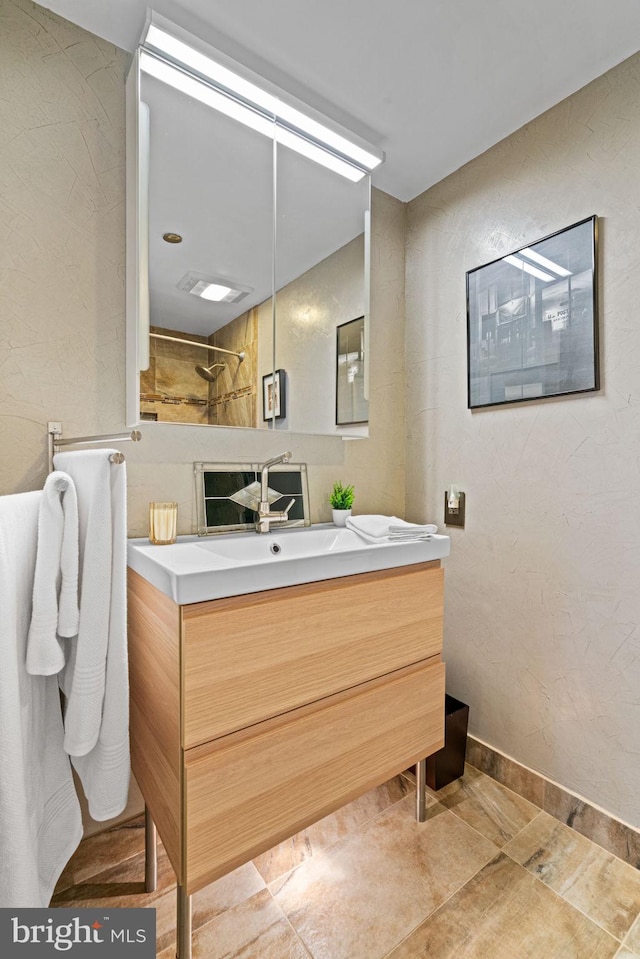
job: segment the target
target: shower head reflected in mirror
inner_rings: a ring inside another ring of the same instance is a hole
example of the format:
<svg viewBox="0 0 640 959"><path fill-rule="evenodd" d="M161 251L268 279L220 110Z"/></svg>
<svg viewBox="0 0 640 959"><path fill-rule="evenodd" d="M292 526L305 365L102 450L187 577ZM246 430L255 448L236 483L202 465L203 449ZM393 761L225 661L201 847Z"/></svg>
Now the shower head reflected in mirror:
<svg viewBox="0 0 640 959"><path fill-rule="evenodd" d="M207 368L200 365L195 365L195 370L200 377L209 382L214 382L219 374L220 370L225 368L226 364L222 363L216 363Z"/></svg>

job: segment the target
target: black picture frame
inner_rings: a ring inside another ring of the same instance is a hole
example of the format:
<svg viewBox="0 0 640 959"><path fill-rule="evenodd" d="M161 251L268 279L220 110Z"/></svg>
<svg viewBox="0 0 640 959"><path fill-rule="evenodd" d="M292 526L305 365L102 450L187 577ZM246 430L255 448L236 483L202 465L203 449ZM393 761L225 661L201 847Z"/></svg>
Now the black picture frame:
<svg viewBox="0 0 640 959"><path fill-rule="evenodd" d="M597 215L593 215L466 273L467 325L467 408L474 409L599 390Z"/></svg>
<svg viewBox="0 0 640 959"><path fill-rule="evenodd" d="M365 371L365 317L361 316L336 327L336 426L363 425L368 423L369 415L369 405L364 393Z"/></svg>
<svg viewBox="0 0 640 959"><path fill-rule="evenodd" d="M267 422L273 419L283 419L286 415L286 374L283 369L279 369L262 377L263 391L263 421Z"/></svg>

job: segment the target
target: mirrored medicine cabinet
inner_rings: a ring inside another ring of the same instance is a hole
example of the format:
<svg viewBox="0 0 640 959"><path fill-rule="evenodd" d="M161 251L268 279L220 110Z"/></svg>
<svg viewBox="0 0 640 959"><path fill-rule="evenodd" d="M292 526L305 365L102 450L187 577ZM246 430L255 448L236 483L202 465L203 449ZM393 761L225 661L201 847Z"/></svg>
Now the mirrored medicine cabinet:
<svg viewBox="0 0 640 959"><path fill-rule="evenodd" d="M172 34L195 48L195 67L145 43L136 52L127 82L127 424L149 421L280 430L342 436L367 436L368 407L370 175L359 168L345 176L321 162L312 136L302 136L274 111L261 113L256 123L235 116L238 97L207 77L197 57L212 49L169 24ZM363 333L339 387L358 396L358 423L340 424L336 401L339 328L363 316ZM216 60L253 80L256 76L215 50ZM152 13L151 24L168 24ZM340 154L334 165L346 163Z"/></svg>

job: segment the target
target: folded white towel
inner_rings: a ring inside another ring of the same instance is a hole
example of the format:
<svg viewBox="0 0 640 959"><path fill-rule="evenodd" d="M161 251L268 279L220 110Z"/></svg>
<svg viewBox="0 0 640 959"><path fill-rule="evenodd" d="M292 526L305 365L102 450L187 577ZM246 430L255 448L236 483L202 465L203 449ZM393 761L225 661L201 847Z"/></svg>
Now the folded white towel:
<svg viewBox="0 0 640 959"><path fill-rule="evenodd" d="M390 535L414 535L422 533L437 533L438 525L430 524L421 525L411 523L404 521L400 521L395 525L390 525L389 528Z"/></svg>
<svg viewBox="0 0 640 959"><path fill-rule="evenodd" d="M370 514L349 517L346 521L347 526L367 541L373 543L402 542L412 542L430 540L437 531L437 526L431 524L427 525L413 524L393 516L387 516L376 514Z"/></svg>
<svg viewBox="0 0 640 959"><path fill-rule="evenodd" d="M58 637L72 637L77 634L79 621L78 598L78 515L76 491L71 477L61 472L53 472L47 477L40 501L38 521L38 539L34 581L32 615L28 638L26 666L29 674L46 676L58 673L65 664L65 651Z"/></svg>
<svg viewBox="0 0 640 959"><path fill-rule="evenodd" d="M56 676L31 676L26 669L26 648L31 612L41 491L0 497L0 686L0 908L48 907L58 877L82 838L82 822L79 802L74 787L70 762L63 748L63 724Z"/></svg>
<svg viewBox="0 0 640 959"><path fill-rule="evenodd" d="M431 524L419 525L400 520L389 526L389 539L394 542L422 540L428 540L432 538L433 534L437 533L438 525Z"/></svg>
<svg viewBox="0 0 640 959"><path fill-rule="evenodd" d="M126 621L126 464L112 465L109 459L114 450L88 450L55 454L54 461L56 468L65 470L74 480L78 498L80 553L80 615L78 636L68 644L67 662L61 676L61 685L67 699L65 714L65 746L79 775L94 819L105 820L118 815L126 805L130 772L128 723L129 699Z"/></svg>

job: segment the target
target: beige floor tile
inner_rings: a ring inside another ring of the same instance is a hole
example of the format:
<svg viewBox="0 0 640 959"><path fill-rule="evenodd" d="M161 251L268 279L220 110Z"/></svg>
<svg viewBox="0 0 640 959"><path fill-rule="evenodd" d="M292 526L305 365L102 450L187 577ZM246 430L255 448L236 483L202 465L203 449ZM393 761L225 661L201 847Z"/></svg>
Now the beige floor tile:
<svg viewBox="0 0 640 959"><path fill-rule="evenodd" d="M534 804L542 808L544 800L545 781L543 777L469 736L467 742L466 758L468 763Z"/></svg>
<svg viewBox="0 0 640 959"><path fill-rule="evenodd" d="M176 913L177 909L176 898L176 891L175 886L170 890L166 892L150 904L156 911L156 951L159 952L169 947L172 948L175 958L176 926Z"/></svg>
<svg viewBox="0 0 640 959"><path fill-rule="evenodd" d="M192 923L194 934L198 929L245 902L266 888L264 881L251 862L242 866L194 894L192 900ZM171 945L175 956L176 907L176 894L174 889L153 904L156 908L156 928L158 953Z"/></svg>
<svg viewBox="0 0 640 959"><path fill-rule="evenodd" d="M252 865L247 864L194 894L192 901L192 925L194 933L201 927L214 920L228 910L234 908L265 888L264 882ZM146 905L156 909L156 937L158 954L170 947L175 958L176 913L177 909L175 885L148 901L120 901L111 905L131 906Z"/></svg>
<svg viewBox="0 0 640 959"><path fill-rule="evenodd" d="M623 940L640 911L640 873L597 845L544 812L543 811L503 848L505 852L565 899L618 939Z"/></svg>
<svg viewBox="0 0 640 959"><path fill-rule="evenodd" d="M382 785L372 790L288 840L278 845L255 859L254 863L260 873L268 883L296 867L311 856L343 839L390 806L404 798L413 791L411 784L400 775Z"/></svg>
<svg viewBox="0 0 640 959"><path fill-rule="evenodd" d="M478 831L500 847L510 840L529 822L539 813L539 808L474 768L467 764L464 777L437 792L438 801Z"/></svg>
<svg viewBox="0 0 640 959"><path fill-rule="evenodd" d="M159 952L171 946L175 955L176 898L175 875L161 843L158 854L158 885L154 893L144 893L144 854L133 857L87 880L59 893L52 902L52 906L85 908L103 906L114 908L127 907L150 907L156 909L156 931L157 947ZM264 881L252 864L247 863L193 895L193 930L207 923L227 910L245 901L266 887Z"/></svg>
<svg viewBox="0 0 640 959"><path fill-rule="evenodd" d="M632 926L624 940L624 945L633 952L637 952L640 953L640 915Z"/></svg>
<svg viewBox="0 0 640 959"><path fill-rule="evenodd" d="M267 890L263 890L241 904L230 909L195 932L193 938L193 959L310 959L308 952ZM172 955L167 949L166 956Z"/></svg>
<svg viewBox="0 0 640 959"><path fill-rule="evenodd" d="M144 850L144 817L137 818L92 836L82 841L61 875L56 887L55 893L75 885L127 858L135 856Z"/></svg>
<svg viewBox="0 0 640 959"><path fill-rule="evenodd" d="M501 853L388 955L387 959L500 959L611 959L619 946L618 942L533 877L523 868Z"/></svg>
<svg viewBox="0 0 640 959"><path fill-rule="evenodd" d="M176 908L175 875L164 850L161 846L158 852L158 883L155 892L146 893L144 887L144 854L139 854L57 894L52 901L52 906L60 907L91 908L95 907L114 908L133 907L154 908L156 912L156 938L158 951L175 941L175 922Z"/></svg>
<svg viewBox="0 0 640 959"><path fill-rule="evenodd" d="M635 868L640 870L640 831L612 818L605 813L583 801L550 782L545 782L544 810L560 821L571 826L575 830L598 844Z"/></svg>
<svg viewBox="0 0 640 959"><path fill-rule="evenodd" d="M414 819L414 797L408 797L368 823L354 835L308 860L287 876L272 883L270 890L315 959L380 959L412 929L466 882L497 853L497 847L436 803L429 806L427 822L419 824Z"/></svg>
<svg viewBox="0 0 640 959"><path fill-rule="evenodd" d="M409 777L397 777L258 859L263 875L250 863L194 895L194 959L427 959L625 959L640 959L640 925L638 893L640 879L637 872L471 767L467 768L464 780L429 796L428 822L417 825L414 816L414 788ZM150 906L156 909L159 959L175 959L175 875L160 843L158 889L150 895L144 892L144 832L142 819L124 824L84 841L62 876L53 904L60 906ZM267 890L263 876L273 880Z"/></svg>
<svg viewBox="0 0 640 959"><path fill-rule="evenodd" d="M125 860L117 865L55 894L51 902L51 906L75 906L79 908L87 908L101 905L106 899L113 908L121 906L147 906L173 886L176 880L173 870L164 850L158 850L158 886L154 892L146 893L144 887L144 853Z"/></svg>

